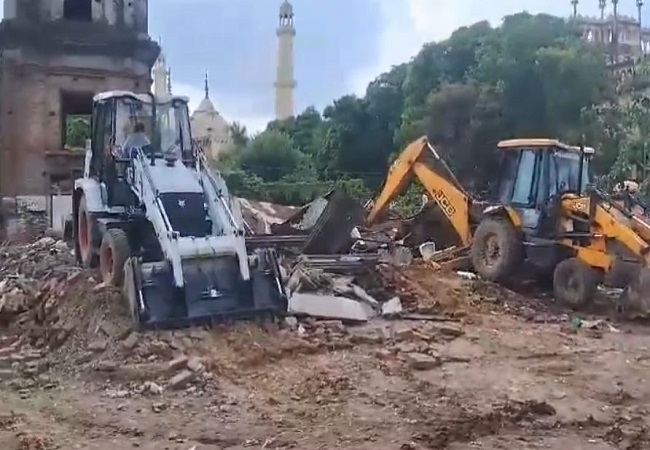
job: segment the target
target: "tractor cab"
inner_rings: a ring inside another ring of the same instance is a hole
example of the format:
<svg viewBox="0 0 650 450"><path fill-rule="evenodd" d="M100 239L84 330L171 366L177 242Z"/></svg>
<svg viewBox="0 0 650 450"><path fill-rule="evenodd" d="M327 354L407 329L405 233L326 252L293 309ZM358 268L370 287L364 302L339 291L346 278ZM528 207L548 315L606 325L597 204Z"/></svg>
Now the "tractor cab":
<svg viewBox="0 0 650 450"><path fill-rule="evenodd" d="M156 98L151 94L140 94L124 91L111 91L95 96L93 109L91 147L87 159L86 176L97 179L105 186L108 206L130 206L134 200L126 179L130 162L136 152L141 151L150 158L153 166L156 159L163 159L172 163L180 159L186 164L192 164L194 160L190 130L188 99L184 97L168 97L162 100Z"/></svg>
<svg viewBox="0 0 650 450"><path fill-rule="evenodd" d="M552 212L557 200L564 194L571 193L579 195L585 193L589 180L589 162L594 152L594 148L571 146L554 139L512 139L499 142L498 147L502 154L500 173L495 200L499 203L510 207L517 212L521 220L521 225L525 233L538 236L544 234L545 230L552 228Z"/></svg>

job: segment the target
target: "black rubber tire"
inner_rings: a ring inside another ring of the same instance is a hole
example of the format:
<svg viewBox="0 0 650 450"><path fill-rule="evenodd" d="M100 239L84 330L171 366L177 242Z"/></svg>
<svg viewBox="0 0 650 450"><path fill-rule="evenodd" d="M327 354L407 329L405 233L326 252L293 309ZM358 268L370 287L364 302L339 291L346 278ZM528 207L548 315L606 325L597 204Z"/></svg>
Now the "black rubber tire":
<svg viewBox="0 0 650 450"><path fill-rule="evenodd" d="M124 265L123 274L122 294L125 300L125 305L132 321L132 325L134 329L139 331L141 327L138 302L138 296L135 278L136 265L133 257L129 257Z"/></svg>
<svg viewBox="0 0 650 450"><path fill-rule="evenodd" d="M642 266L640 263L621 261L615 261L610 270L604 277L604 284L609 287L618 288L625 288L636 281L638 279Z"/></svg>
<svg viewBox="0 0 650 450"><path fill-rule="evenodd" d="M88 210L85 198L83 195L80 199L76 217L77 223L75 241L75 247L78 262L85 268L93 268L97 267L99 260L95 250L97 238L95 219L92 214Z"/></svg>
<svg viewBox="0 0 650 450"><path fill-rule="evenodd" d="M638 272L636 277L632 280L623 293L620 300L619 307L627 318L633 319L648 318L650 315L650 269L646 267L642 267Z"/></svg>
<svg viewBox="0 0 650 450"><path fill-rule="evenodd" d="M123 285L124 275L124 264L131 255L131 250L126 232L121 229L115 228L106 230L104 234L102 240L99 253L99 263L103 283L110 284L120 287Z"/></svg>
<svg viewBox="0 0 650 450"><path fill-rule="evenodd" d="M576 258L570 258L564 260L557 265L554 271L553 278L553 284L554 296L556 300L573 309L578 309L585 306L593 300L598 283L599 276L595 270Z"/></svg>
<svg viewBox="0 0 650 450"><path fill-rule="evenodd" d="M523 261L523 243L520 235L509 220L502 218L493 218L489 217L481 221L474 235L470 250L470 258L474 269L480 277L489 281L499 282L506 280ZM496 252L496 255L490 254Z"/></svg>

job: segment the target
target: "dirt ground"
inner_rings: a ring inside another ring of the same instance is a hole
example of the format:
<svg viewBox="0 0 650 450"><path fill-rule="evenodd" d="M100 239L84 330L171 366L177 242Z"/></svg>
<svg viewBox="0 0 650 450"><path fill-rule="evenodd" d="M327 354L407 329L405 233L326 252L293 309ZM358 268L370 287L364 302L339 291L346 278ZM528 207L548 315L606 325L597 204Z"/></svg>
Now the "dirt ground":
<svg viewBox="0 0 650 450"><path fill-rule="evenodd" d="M194 330L131 334L116 293L96 288L90 296L70 281L67 290L78 293L57 312L58 335L45 335L32 326L0 328L0 356L12 364L0 372L0 450L75 449L100 450L131 448L199 450L218 449L476 449L638 450L650 448L648 409L650 404L650 326L615 321L572 323L570 316L544 299L533 300L475 281L463 281L455 275L433 274L430 269L417 266L387 278L387 287L398 291L411 311L436 315L436 320L376 320L358 327L335 321L290 321L280 324L242 324L210 330ZM70 333L63 344L57 336L66 328Z"/></svg>

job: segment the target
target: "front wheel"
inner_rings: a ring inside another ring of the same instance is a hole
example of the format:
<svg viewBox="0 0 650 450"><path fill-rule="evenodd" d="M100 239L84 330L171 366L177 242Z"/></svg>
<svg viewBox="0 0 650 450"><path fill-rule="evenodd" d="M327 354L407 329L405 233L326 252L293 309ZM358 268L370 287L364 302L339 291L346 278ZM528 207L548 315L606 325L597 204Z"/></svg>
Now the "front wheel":
<svg viewBox="0 0 650 450"><path fill-rule="evenodd" d="M92 214L88 210L85 196L82 196L79 202L76 220L77 220L76 234L75 239L75 252L79 263L84 267L89 268L93 268L97 266L97 256L95 250L97 244L95 219Z"/></svg>
<svg viewBox="0 0 650 450"><path fill-rule="evenodd" d="M477 273L486 280L499 282L508 278L523 260L523 242L518 232L508 220L501 218L485 218L478 226L471 245L470 256L472 264Z"/></svg>
<svg viewBox="0 0 650 450"><path fill-rule="evenodd" d="M559 263L554 270L553 283L554 296L556 300L574 309L579 309L592 301L598 284L598 274L593 268L576 258L569 258Z"/></svg>
<svg viewBox="0 0 650 450"><path fill-rule="evenodd" d="M131 252L126 232L120 229L115 228L106 230L103 236L99 254L100 270L103 282L117 286L122 286L124 274L124 267L125 263L130 256Z"/></svg>

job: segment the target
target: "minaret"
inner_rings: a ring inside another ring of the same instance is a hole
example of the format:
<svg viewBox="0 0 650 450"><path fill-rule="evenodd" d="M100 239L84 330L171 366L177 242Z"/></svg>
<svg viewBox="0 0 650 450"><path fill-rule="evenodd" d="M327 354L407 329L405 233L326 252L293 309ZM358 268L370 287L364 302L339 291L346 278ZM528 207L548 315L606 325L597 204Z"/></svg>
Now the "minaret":
<svg viewBox="0 0 650 450"><path fill-rule="evenodd" d="M209 99L209 76L207 71L206 70L204 81L204 85L205 99Z"/></svg>
<svg viewBox="0 0 650 450"><path fill-rule="evenodd" d="M275 107L276 119L281 120L288 118L294 115L294 93L296 86L296 82L294 78L294 39L296 34L293 21L294 16L292 6L288 0L285 0L280 7L279 20L279 25L276 33L278 37L278 49L277 76L275 84L276 95L275 98Z"/></svg>
<svg viewBox="0 0 650 450"><path fill-rule="evenodd" d="M579 2L579 0L571 0L571 3L573 11L573 17L576 18L577 16L577 9Z"/></svg>
<svg viewBox="0 0 650 450"><path fill-rule="evenodd" d="M162 98L166 96L168 91L168 75L166 58L162 51L161 52L158 59L154 65L152 70L153 74L153 89L154 95L158 98Z"/></svg>
<svg viewBox="0 0 650 450"><path fill-rule="evenodd" d="M612 63L619 63L619 29L618 6L619 0L611 0L612 5L613 9L613 20L612 43L613 50L612 55Z"/></svg>
<svg viewBox="0 0 650 450"><path fill-rule="evenodd" d="M604 22L605 16L606 0L599 0L599 8L601 13L600 17L602 22L603 20Z"/></svg>
<svg viewBox="0 0 650 450"><path fill-rule="evenodd" d="M638 12L639 32L639 55L642 56L644 55L644 50L643 31L642 12L644 4L644 0L636 0L637 12Z"/></svg>

